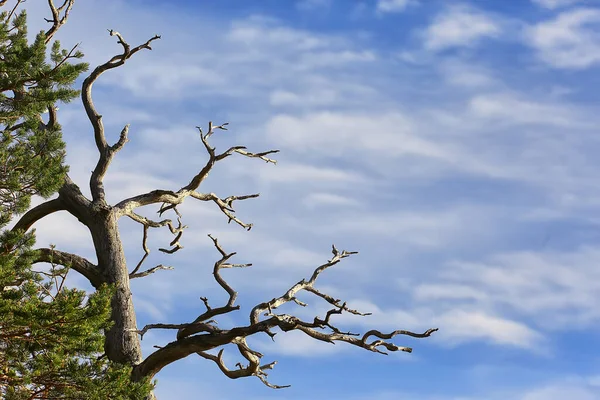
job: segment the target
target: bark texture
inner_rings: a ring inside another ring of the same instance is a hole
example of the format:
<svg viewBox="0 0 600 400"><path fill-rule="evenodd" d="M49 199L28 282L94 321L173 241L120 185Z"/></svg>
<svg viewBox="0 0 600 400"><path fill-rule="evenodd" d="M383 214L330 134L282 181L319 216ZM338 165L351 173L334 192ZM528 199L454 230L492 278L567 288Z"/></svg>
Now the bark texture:
<svg viewBox="0 0 600 400"><path fill-rule="evenodd" d="M137 328L136 317L129 282L129 275L115 214L109 206L94 208L92 221L88 227L92 237L99 266L103 274L104 281L115 286L116 292L112 301L112 319L115 325L106 333L105 351L110 360L122 363L136 364L140 362L142 358L140 343L133 330Z"/></svg>

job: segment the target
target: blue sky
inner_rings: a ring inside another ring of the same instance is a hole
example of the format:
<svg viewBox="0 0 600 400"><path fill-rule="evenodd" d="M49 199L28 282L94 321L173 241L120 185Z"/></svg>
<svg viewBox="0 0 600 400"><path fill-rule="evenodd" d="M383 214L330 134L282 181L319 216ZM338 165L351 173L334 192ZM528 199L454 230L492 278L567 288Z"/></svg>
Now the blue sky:
<svg viewBox="0 0 600 400"><path fill-rule="evenodd" d="M252 377L231 382L209 361L192 356L161 371L157 393L161 400L205 398L385 400L392 399L456 400L460 399L579 400L600 399L600 268L599 122L600 2L596 0L466 1L405 0L119 1L77 1L68 22L57 36L66 48L78 42L93 67L121 50L105 29L118 29L131 44L141 43L156 33L163 35L150 52L139 53L122 68L107 72L95 85L94 99L113 142L125 123L131 123L130 142L116 158L106 178L107 197L112 203L153 188L179 189L206 159L195 126L230 121L230 131L212 138L218 149L241 143L253 150L281 149L276 166L232 156L217 167L200 190L223 196L260 192L261 198L238 204L237 216L256 225L250 233L229 224L215 207L188 200L181 210L188 228L181 243L185 248L169 258L156 250L170 240L169 232L151 231L149 265L163 263L176 267L132 282L140 327L151 322L182 323L203 311L200 295L217 304L226 298L209 273L218 256L206 234L213 233L227 251L237 251L236 262L253 262L253 268L223 273L238 293L242 310L219 321L220 327L245 323L252 305L279 295L330 257L330 245L361 252L321 275L318 287L364 312L373 312L371 317L340 316L338 325L353 331L440 328L430 339L397 338L396 344L414 347L414 352L383 356L341 344L331 346L294 333L249 339L249 344L263 353L265 362L279 361L269 377L274 384L293 384L289 389L274 392ZM97 156L81 104L62 105L59 115L68 145L72 177L84 188ZM38 242L94 258L88 233L66 214L55 214L37 226ZM134 266L142 255L140 227L124 219L121 226L129 263ZM152 330L142 341L145 353L174 339L174 332ZM43 3L26 3L34 32L42 27L48 10ZM319 299L303 296L311 307L293 311L308 319L328 309ZM226 348L225 360L232 368L239 359L234 348ZM74 273L70 283L87 287Z"/></svg>

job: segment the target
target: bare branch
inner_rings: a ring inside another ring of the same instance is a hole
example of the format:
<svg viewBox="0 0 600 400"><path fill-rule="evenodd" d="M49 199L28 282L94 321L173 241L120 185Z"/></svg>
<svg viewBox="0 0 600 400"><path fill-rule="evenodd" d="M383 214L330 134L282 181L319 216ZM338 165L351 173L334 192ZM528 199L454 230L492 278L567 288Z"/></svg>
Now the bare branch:
<svg viewBox="0 0 600 400"><path fill-rule="evenodd" d="M270 301L259 304L250 312L250 325L228 329L219 329L204 320L215 314L216 309L211 308L206 298L201 298L207 311L196 319L195 323L179 325L157 324L148 326L137 333L143 334L147 329L158 328L178 329L177 340L154 352L140 364L134 367L133 375L137 380L142 377L151 378L166 365L194 353L215 362L225 375L233 379L246 376L256 376L269 387L278 388L282 387L268 383L264 370L273 368L275 362L259 367L259 362L262 355L247 346L245 338L259 332L269 334L272 339L275 334L270 329L277 327L283 331L298 330L313 338L327 343L344 342L381 354L388 354L380 349L382 347L389 351L397 351L412 352L412 348L395 345L387 340L399 335L404 335L419 338L429 337L437 329L430 329L421 334L405 330L397 330L388 334L375 330L370 330L361 337L358 333L343 332L331 323L332 316L346 311L358 315L369 315L349 308L344 303L314 288L314 284L320 273L356 252L339 251L332 245L333 257L324 264L316 268L308 281L304 279L293 286L283 295ZM305 290L322 298L336 307L327 312L324 318L315 317L312 322L303 321L296 317L285 314L274 314L273 310L288 302L294 302L302 306L306 305L297 299L296 294L301 290ZM242 356L249 361L248 367L238 364L239 370L229 370L222 361L223 350L216 356L205 352L231 343L236 344ZM221 259L215 263L214 275L219 283L223 282L218 273L220 268L236 265L225 262L236 253L226 253L216 239L211 236L214 245L221 255ZM230 295L229 303L222 309L233 306L236 294L226 283L222 286ZM260 320L258 315L264 312L267 319ZM379 339L371 342L367 341L373 336ZM230 307L227 312L232 311Z"/></svg>
<svg viewBox="0 0 600 400"><path fill-rule="evenodd" d="M60 197L45 202L33 208L24 214L15 225L11 230L14 231L21 230L25 232L36 222L46 216L58 211L67 209L61 198Z"/></svg>
<svg viewBox="0 0 600 400"><path fill-rule="evenodd" d="M212 193L204 194L205 193L192 192L190 197L203 201L211 201L215 202L223 213L228 217L228 223L233 221L248 231L252 228L253 224L247 224L238 219L234 214L235 210L231 207L234 200L242 200L259 197L259 194L254 194L239 196L230 196L224 199L220 199L216 194Z"/></svg>
<svg viewBox="0 0 600 400"><path fill-rule="evenodd" d="M142 247L145 253L141 260L138 263L134 269L129 275L129 276L131 280L132 275L135 275L140 268L141 266L148 256L150 252L149 248L147 247L148 225L143 224L143 232Z"/></svg>
<svg viewBox="0 0 600 400"><path fill-rule="evenodd" d="M226 367L222 359L224 349L220 350L217 356L201 351L197 352L198 355L206 359L214 361L225 375L231 379L236 379L251 376L256 376L267 386L274 389L280 389L290 387L290 385L285 385L283 386L270 384L267 380L267 373L263 370L272 369L276 363L276 361L270 363L262 366L260 364L260 360L263 356L262 354L249 348L246 343L245 338L241 337L239 338L235 338L232 343L236 344L241 355L249 361L249 365L245 367L239 362L237 365L239 369L235 370L231 370Z"/></svg>
<svg viewBox="0 0 600 400"><path fill-rule="evenodd" d="M121 150L128 141L128 135L130 124L126 124L122 130L120 134L120 136L118 142L113 145L111 149L115 152L117 152Z"/></svg>
<svg viewBox="0 0 600 400"><path fill-rule="evenodd" d="M209 159L201 170L192 178L188 184L177 191L163 190L156 190L132 197L119 202L114 208L119 216L126 215L135 208L147 205L163 203L160 211L165 211L183 202L186 197L190 196L203 201L213 201L229 219L229 221L233 221L246 229L251 228L251 224L246 224L235 217L232 205L232 201L258 197L258 194L254 194L241 196L230 196L224 199L221 199L213 193L204 194L196 191L209 174L216 162L221 160L235 153L251 158L258 158L263 160L268 163L276 164L276 161L266 156L276 153L280 150L273 150L257 153L248 152L244 146L235 146L230 148L223 153L217 154L214 148L208 143L208 139L217 129L222 130L226 130L227 123L216 126L209 122L209 127L207 133L203 133L202 129L198 127L201 140L209 156Z"/></svg>
<svg viewBox="0 0 600 400"><path fill-rule="evenodd" d="M12 229L13 231L20 230L27 231L33 224L46 216L58 211L65 210L77 218L83 224L87 226L88 222L90 201L82 194L79 188L71 179L67 173L64 179L64 183L59 190L59 194L58 198L47 201L33 208L24 214Z"/></svg>
<svg viewBox="0 0 600 400"><path fill-rule="evenodd" d="M44 19L48 22L52 23L52 27L45 33L45 43L47 44L52 38L59 28L66 23L68 17L72 7L74 3L74 0L65 0L63 4L59 7L55 7L53 0L47 0L52 13L52 19ZM64 14L62 16L60 15L64 10Z"/></svg>
<svg viewBox="0 0 600 400"><path fill-rule="evenodd" d="M161 252L171 254L184 247L180 245L179 240L183 234L183 230L187 228L187 226L182 224L180 217L178 215L178 225L176 228L170 219L167 219L159 221L155 221L140 215L130 210L126 215L135 221L143 225L144 227L144 234L142 244L145 254L132 273L133 275L141 266L150 252L147 246L147 230L149 227L156 228L167 226L171 233L175 235L174 240L170 242L171 249L158 248ZM179 212L173 207L174 211L179 215Z"/></svg>
<svg viewBox="0 0 600 400"><path fill-rule="evenodd" d="M63 185L59 190L59 198L65 203L65 209L79 220L83 225L89 226L91 216L90 209L91 202L87 197L83 195L78 185L74 183L68 174L65 177L65 181Z"/></svg>
<svg viewBox="0 0 600 400"><path fill-rule="evenodd" d="M197 333L202 329L202 325L195 325L215 316L225 314L239 309L239 306L233 306L237 297L237 292L232 289L222 277L220 274L220 270L224 268L241 268L253 266L251 264L232 264L226 262L237 253L226 253L218 242L218 240L209 234L209 238L212 240L215 247L222 256L214 265L213 271L213 275L218 284L228 293L229 297L228 302L223 306L214 309L210 307L206 298L201 298L205 305L207 310L195 319L192 323L178 331L177 338L180 339Z"/></svg>
<svg viewBox="0 0 600 400"><path fill-rule="evenodd" d="M355 315L363 316L367 316L373 313L362 313L356 310L345 307L346 302L340 305L341 300L335 299L327 294L323 293L311 286L308 286L303 289L314 294L322 298L334 306L342 308L343 310Z"/></svg>
<svg viewBox="0 0 600 400"><path fill-rule="evenodd" d="M157 324L150 324L146 325L143 329L139 330L135 330L134 332L138 333L142 339L146 332L151 329L180 329L188 327L191 324L165 324L159 323ZM215 332L219 329L209 323L213 322L215 321L206 321L208 322L195 324L199 327L202 326L202 328L199 328L198 332Z"/></svg>
<svg viewBox="0 0 600 400"><path fill-rule="evenodd" d="M37 255L33 262L33 264L43 262L48 263L52 263L68 267L78 272L88 279L94 288L99 288L105 281L101 271L97 266L81 256L49 248L40 248L36 249Z"/></svg>
<svg viewBox="0 0 600 400"><path fill-rule="evenodd" d="M312 288L320 273L326 269L340 262L344 258L345 258L358 253L345 251L339 252L333 244L332 249L333 256L331 260L315 269L309 281L304 279L300 281L292 287L281 297L272 299L271 301L257 305L252 309L250 317L251 323L257 323L261 312L268 311L269 314L275 309L284 304L295 299L298 292L302 290L307 290L317 294L315 290L310 290L307 288ZM339 300L334 300L328 296L324 296L319 293L318 295L333 304L338 306ZM354 314L361 315L357 311L352 310Z"/></svg>
<svg viewBox="0 0 600 400"><path fill-rule="evenodd" d="M114 155L121 149L127 141L127 137L129 125L126 125L121 132L118 142L114 146L109 146L106 140L102 118L95 108L92 98L92 86L99 76L106 71L123 65L127 59L142 49L146 49L151 50L150 43L155 40L160 39L160 35L156 35L144 43L132 49L119 33L109 29L110 36L117 36L118 42L123 48L123 53L113 57L107 62L96 67L83 83L81 96L88 117L93 128L96 145L100 155L98 162L92 174L90 181L90 187L93 200L96 201L105 202L105 194L102 180Z"/></svg>
<svg viewBox="0 0 600 400"><path fill-rule="evenodd" d="M142 272L138 273L130 273L129 276L130 279L139 278L147 276L157 271L158 270L173 270L174 268L170 266L165 266L161 264L159 264L159 265Z"/></svg>

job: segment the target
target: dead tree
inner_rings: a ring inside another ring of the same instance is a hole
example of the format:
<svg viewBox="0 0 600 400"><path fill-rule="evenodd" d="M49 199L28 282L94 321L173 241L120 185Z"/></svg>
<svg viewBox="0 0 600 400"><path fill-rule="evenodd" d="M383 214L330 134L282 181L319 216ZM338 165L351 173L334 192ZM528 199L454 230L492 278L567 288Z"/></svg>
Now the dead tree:
<svg viewBox="0 0 600 400"><path fill-rule="evenodd" d="M111 145L107 142L102 118L92 100L92 85L104 72L122 65L131 57L143 49L151 50L151 43L161 38L157 35L140 45L132 48L118 32L109 29L110 35L116 37L122 51L103 64L96 67L83 82L81 97L92 128L99 158L90 178L91 199L83 195L78 186L68 175L56 198L38 205L22 216L13 229L27 231L38 221L55 212L63 210L75 217L90 230L98 262L94 264L83 257L55 249L41 248L37 261L68 265L88 279L92 286L97 287L104 283L116 285L116 291L112 303L112 319L115 325L106 333L105 352L111 361L133 364L132 381L151 379L166 365L193 354L215 362L226 376L233 379L254 375L271 388L284 388L267 382L267 370L272 369L276 362L261 364L262 354L250 348L245 341L247 337L261 333L274 337L274 327L284 331L298 330L315 339L325 342L345 342L377 353L386 354L385 350L411 352L411 348L394 345L389 340L398 335L406 335L418 338L428 337L438 329L430 329L420 334L400 329L386 334L374 329L361 335L340 330L332 323L333 315L345 312L363 316L368 315L348 307L346 303L316 289L315 284L320 274L356 252L340 250L333 246L331 259L316 268L309 279L302 279L280 296L252 307L247 325L226 329L218 328L212 318L239 310L240 306L235 304L237 293L221 276L220 271L226 268L248 267L252 264L234 264L229 261L236 254L226 252L217 239L209 235L221 257L213 266L214 279L230 295L227 303L218 307L210 306L207 298L202 298L204 311L193 321L180 324L151 324L140 329L137 325L129 279L145 277L159 270L172 268L160 265L142 271L142 266L148 255L147 238L149 229L167 227L174 236L169 248L160 251L171 254L182 248L180 241L185 228L177 207L187 198L214 203L227 218L248 231L252 225L241 221L236 215L233 206L234 201L259 197L255 194L219 198L216 194L199 191L200 186L216 163L234 154L262 160L268 163L277 163L270 156L279 150L252 153L243 146L233 146L219 153L209 143L209 138L219 130L226 130L226 124L216 125L209 122L206 132L198 127L199 136L208 154L208 162L179 190L159 189L124 199L115 204L106 202L103 179L113 158L127 143L129 124L124 127L117 142ZM142 246L145 254L132 271L128 270L117 222L121 217L127 217L143 226ZM293 302L300 306L306 306L295 296L302 291L309 292L330 304L331 308L323 318L316 317L311 321L305 321L292 315L277 313L277 308L286 303ZM140 340L149 329L171 329L176 331L175 340L142 359ZM222 360L222 348L216 356L206 352L228 344L235 344L248 365L237 363L237 369L229 369ZM165 212L174 213L177 223L170 219L153 220L136 213L137 207L157 205L160 219ZM54 28L65 22L53 10Z"/></svg>

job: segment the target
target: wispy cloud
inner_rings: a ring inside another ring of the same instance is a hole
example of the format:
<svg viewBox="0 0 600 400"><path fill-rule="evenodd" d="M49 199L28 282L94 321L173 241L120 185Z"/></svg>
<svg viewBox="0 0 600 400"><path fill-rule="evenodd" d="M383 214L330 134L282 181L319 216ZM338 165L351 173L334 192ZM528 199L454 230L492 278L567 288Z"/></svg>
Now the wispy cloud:
<svg viewBox="0 0 600 400"><path fill-rule="evenodd" d="M434 283L424 283L415 287L414 296L420 301L450 301L457 305L478 305L484 309L503 309L508 306L514 314L532 321L540 328L566 330L576 327L584 327L597 322L600 316L594 306L599 300L599 288L596 265L600 256L600 252L590 247L583 247L571 252L558 252L554 251L536 252L528 251L497 254L489 259L478 262L455 261L445 266Z"/></svg>
<svg viewBox="0 0 600 400"><path fill-rule="evenodd" d="M581 382L565 380L564 382L552 383L547 384L538 388L534 388L528 391L519 398L522 400L559 400L567 398L575 400L598 400L600 397L598 394L597 389L588 384Z"/></svg>
<svg viewBox="0 0 600 400"><path fill-rule="evenodd" d="M452 6L443 10L436 16L431 24L425 31L423 35L425 48L434 51L438 51L455 47L473 46L481 40L485 38L494 38L499 36L502 32L501 26L490 16L478 10L465 6Z"/></svg>
<svg viewBox="0 0 600 400"><path fill-rule="evenodd" d="M600 10L593 8L580 8L561 13L554 19L542 22L532 26L526 31L526 37L529 43L537 52L538 56L542 61L555 68L580 69L591 67L600 62L600 49L598 28L600 24Z"/></svg>

